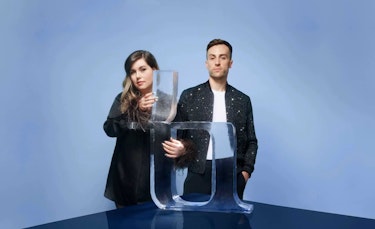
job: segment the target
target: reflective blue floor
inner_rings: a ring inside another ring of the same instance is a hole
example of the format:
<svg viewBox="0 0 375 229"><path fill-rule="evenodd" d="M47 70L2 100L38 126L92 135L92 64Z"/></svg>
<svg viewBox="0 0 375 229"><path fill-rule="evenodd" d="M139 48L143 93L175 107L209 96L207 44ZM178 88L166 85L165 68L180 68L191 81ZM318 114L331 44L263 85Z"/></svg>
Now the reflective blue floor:
<svg viewBox="0 0 375 229"><path fill-rule="evenodd" d="M187 228L198 229L203 228L207 229L214 228L250 228L254 229L285 228L310 228L371 229L375 229L375 220L362 218L317 212L251 202L254 206L254 210L252 214L225 213L215 212L170 211L158 209L153 202L144 204L85 216L32 227L34 229L45 229L80 228L85 229L106 228L110 229L125 228Z"/></svg>

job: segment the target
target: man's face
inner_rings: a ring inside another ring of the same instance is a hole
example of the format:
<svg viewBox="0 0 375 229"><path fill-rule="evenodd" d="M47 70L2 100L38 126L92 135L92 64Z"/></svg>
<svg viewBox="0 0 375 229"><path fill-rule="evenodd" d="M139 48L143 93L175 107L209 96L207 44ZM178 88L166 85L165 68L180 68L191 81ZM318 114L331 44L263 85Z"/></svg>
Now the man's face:
<svg viewBox="0 0 375 229"><path fill-rule="evenodd" d="M221 45L215 45L208 49L207 54L206 66L209 72L210 77L215 78L226 78L228 74L229 70L230 67L231 69L232 61L230 55L230 51L228 47L223 44L219 44Z"/></svg>

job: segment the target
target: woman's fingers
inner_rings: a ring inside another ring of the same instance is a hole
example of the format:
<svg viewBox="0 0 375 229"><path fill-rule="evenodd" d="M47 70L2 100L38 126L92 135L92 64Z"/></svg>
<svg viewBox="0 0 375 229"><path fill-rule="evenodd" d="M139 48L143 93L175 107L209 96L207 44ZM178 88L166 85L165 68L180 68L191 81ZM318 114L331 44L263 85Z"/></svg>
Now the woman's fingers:
<svg viewBox="0 0 375 229"><path fill-rule="evenodd" d="M176 158L180 157L183 153L184 152L184 148L183 144L179 141L175 139L171 138L170 139L169 141L164 141L162 144L163 148L167 154L164 155L170 158Z"/></svg>
<svg viewBox="0 0 375 229"><path fill-rule="evenodd" d="M156 100L157 102L157 98L156 95L155 97L153 92L152 92L145 94L139 101L139 106L141 109L142 110L146 110L150 109L153 105Z"/></svg>

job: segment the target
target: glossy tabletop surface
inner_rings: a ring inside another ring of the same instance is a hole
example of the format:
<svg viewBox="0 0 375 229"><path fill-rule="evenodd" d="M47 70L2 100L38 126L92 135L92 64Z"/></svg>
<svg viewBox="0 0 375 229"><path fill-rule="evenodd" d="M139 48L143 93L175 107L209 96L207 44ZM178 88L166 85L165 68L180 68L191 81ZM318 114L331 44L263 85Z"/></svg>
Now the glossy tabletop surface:
<svg viewBox="0 0 375 229"><path fill-rule="evenodd" d="M251 202L254 206L254 211L250 214L215 212L172 211L158 209L153 202L140 205L127 207L120 209L89 215L37 226L31 228L36 229L47 229L51 228L55 229L70 228L106 228L110 229L125 228L191 228L195 229L202 228L208 229L213 228L250 228L254 229L265 228L335 228L375 229L375 220L334 214L311 211Z"/></svg>

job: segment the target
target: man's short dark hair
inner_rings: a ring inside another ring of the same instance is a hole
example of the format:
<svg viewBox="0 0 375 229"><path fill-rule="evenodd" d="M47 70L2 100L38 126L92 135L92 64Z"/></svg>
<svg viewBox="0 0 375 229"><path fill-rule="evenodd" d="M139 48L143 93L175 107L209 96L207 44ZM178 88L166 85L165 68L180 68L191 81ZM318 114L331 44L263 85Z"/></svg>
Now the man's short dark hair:
<svg viewBox="0 0 375 229"><path fill-rule="evenodd" d="M230 60L232 57L232 47L230 43L224 40L220 39L214 39L210 41L207 46L206 51L207 53L208 49L209 49L213 46L217 45L221 45L221 44L225 45L229 48L230 54Z"/></svg>

